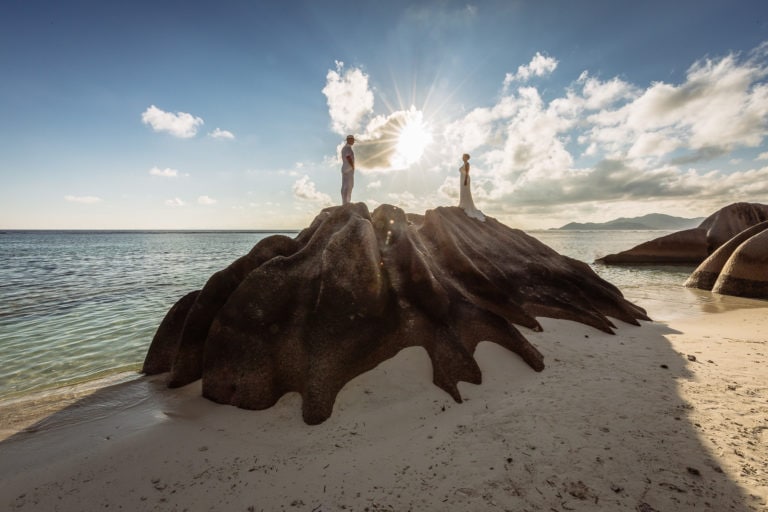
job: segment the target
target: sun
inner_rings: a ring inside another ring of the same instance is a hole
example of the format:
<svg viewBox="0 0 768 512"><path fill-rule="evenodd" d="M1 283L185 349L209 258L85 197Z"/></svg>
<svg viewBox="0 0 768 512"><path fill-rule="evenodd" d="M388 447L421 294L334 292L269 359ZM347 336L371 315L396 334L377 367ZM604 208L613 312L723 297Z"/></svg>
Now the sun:
<svg viewBox="0 0 768 512"><path fill-rule="evenodd" d="M429 127L424 121L422 112L412 108L407 113L406 119L399 131L395 151L395 163L404 167L409 167L420 160L423 155L426 148L432 143L433 139L431 131Z"/></svg>

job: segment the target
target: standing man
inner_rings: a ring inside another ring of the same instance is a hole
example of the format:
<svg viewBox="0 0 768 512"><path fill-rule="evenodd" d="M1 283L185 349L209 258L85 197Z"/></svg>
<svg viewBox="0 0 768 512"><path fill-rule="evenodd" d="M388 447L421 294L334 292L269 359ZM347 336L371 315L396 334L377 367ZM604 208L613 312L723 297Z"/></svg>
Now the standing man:
<svg viewBox="0 0 768 512"><path fill-rule="evenodd" d="M342 180L341 194L342 198L342 204L349 204L351 201L351 195L354 184L355 156L352 147L355 142L355 139L353 135L348 135L346 138L346 143L341 150L342 168L341 166Z"/></svg>

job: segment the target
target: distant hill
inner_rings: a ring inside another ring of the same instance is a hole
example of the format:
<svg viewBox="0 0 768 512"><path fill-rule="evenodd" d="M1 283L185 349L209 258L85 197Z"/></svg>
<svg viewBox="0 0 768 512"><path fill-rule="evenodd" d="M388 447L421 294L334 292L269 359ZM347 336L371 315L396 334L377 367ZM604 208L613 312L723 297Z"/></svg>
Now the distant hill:
<svg viewBox="0 0 768 512"><path fill-rule="evenodd" d="M704 217L692 218L683 218L662 214L652 213L640 217L628 218L620 218L602 223L579 223L573 222L556 229L565 230L683 230L698 227L700 223L704 220Z"/></svg>

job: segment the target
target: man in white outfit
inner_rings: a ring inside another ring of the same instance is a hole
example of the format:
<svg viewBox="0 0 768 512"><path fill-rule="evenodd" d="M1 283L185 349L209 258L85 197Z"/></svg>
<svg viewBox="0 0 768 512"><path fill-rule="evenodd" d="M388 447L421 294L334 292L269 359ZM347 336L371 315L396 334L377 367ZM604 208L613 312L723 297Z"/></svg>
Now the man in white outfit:
<svg viewBox="0 0 768 512"><path fill-rule="evenodd" d="M354 184L355 156L352 147L355 142L355 139L353 135L347 135L346 142L341 151L342 167L341 166L342 180L341 194L342 198L342 204L349 204L351 201L351 195Z"/></svg>

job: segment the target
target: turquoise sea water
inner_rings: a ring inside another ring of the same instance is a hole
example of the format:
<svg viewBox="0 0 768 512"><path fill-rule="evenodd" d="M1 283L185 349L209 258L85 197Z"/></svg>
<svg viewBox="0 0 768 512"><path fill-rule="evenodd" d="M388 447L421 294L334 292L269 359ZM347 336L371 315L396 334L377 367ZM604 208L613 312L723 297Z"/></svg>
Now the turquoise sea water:
<svg viewBox="0 0 768 512"><path fill-rule="evenodd" d="M0 233L0 398L139 368L157 327L167 311L183 294L202 287L210 275L225 267L270 233L256 232L127 232L32 231Z"/></svg>
<svg viewBox="0 0 768 512"><path fill-rule="evenodd" d="M140 367L155 331L168 309L187 292L201 288L210 276L247 252L270 232L178 232L30 231L0 233L0 399L128 371L135 371ZM690 267L610 267L592 266L601 276L621 288L625 296L641 305L662 303L664 308L680 308L681 284L694 268ZM596 257L626 249L667 233L658 231L530 231L531 235L563 254L591 263ZM707 302L706 294L685 299Z"/></svg>

